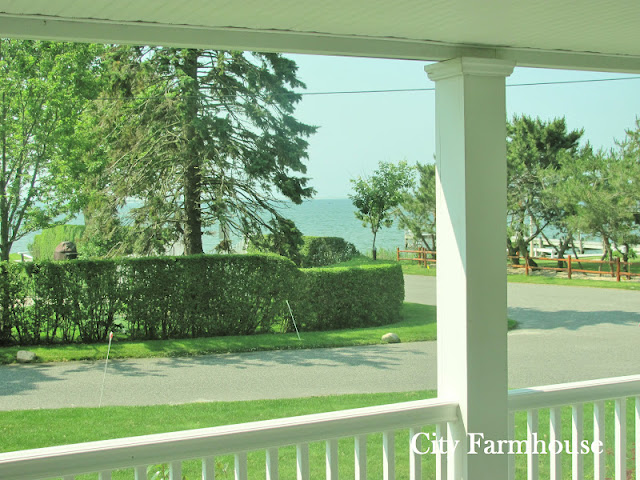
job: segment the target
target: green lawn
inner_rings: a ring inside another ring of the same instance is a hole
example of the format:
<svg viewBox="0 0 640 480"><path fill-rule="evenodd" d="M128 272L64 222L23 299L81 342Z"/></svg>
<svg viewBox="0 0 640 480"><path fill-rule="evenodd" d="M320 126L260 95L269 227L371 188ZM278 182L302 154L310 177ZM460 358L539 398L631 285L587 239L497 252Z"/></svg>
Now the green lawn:
<svg viewBox="0 0 640 480"><path fill-rule="evenodd" d="M436 311L434 306L404 303L401 322L378 327L316 332L301 332L301 341L295 333L281 334L265 334L245 336L233 336L172 340L136 341L114 341L109 358L136 358L182 356L268 350L317 348L380 344L382 335L391 331L397 334L403 342L436 340ZM77 344L35 347L8 347L0 348L0 363L13 363L18 349L27 348L35 352L40 362L55 362L77 360L100 360L105 358L107 345L101 344Z"/></svg>
<svg viewBox="0 0 640 480"><path fill-rule="evenodd" d="M139 407L112 407L0 412L0 451L4 452L123 437L208 427L354 408L434 397L435 391L330 396L297 399L204 403ZM381 478L382 458L382 442L380 433L368 436L368 470L370 478ZM396 470L398 479L408 479L408 430L396 432ZM340 478L354 478L353 438L341 439L339 450ZM613 403L607 402L606 412L607 418L606 428L607 478L613 478ZM311 478L324 478L324 443L311 443L310 450ZM295 478L295 447L280 448L279 462L281 478ZM249 479L264 478L264 451L249 452ZM633 401L627 404L628 463L629 473L633 473ZM225 456L216 459L216 478L233 479L233 457ZM200 461L188 461L183 464L183 478L190 480L201 478ZM526 411L516 414L516 438L526 439ZM434 457L428 454L423 456L423 478L433 478L435 468ZM548 411L542 410L539 420L539 439L548 440ZM563 439L571 438L570 406L562 410ZM585 422L584 429L585 439L592 436L592 406L586 405L584 414ZM517 479L526 479L526 455L516 455ZM585 478L592 478L592 455L584 455ZM569 479L571 472L571 458L563 454L563 477ZM549 462L549 455L540 455L541 478L545 478ZM132 471L114 472L114 480L132 478ZM155 466L149 470L149 478L163 467ZM96 479L97 475L76 477L80 479ZM433 427L426 426L425 431L433 433Z"/></svg>
<svg viewBox="0 0 640 480"><path fill-rule="evenodd" d="M110 352L110 358L135 358L192 356L208 354L291 349L322 348L380 344L382 335L391 331L397 334L403 342L431 341L436 339L436 307L432 306L405 302L402 311L403 318L400 322L378 327L312 332L301 332L301 341L295 333L279 334L266 334L243 336L233 336L172 340L134 341L119 341L115 339ZM16 346L0 348L0 364L14 363L17 351L26 348L36 353L38 362L57 362L81 360L104 360L108 346L104 343L99 344L78 344L30 347L20 347ZM509 319L509 329L517 327L516 321Z"/></svg>

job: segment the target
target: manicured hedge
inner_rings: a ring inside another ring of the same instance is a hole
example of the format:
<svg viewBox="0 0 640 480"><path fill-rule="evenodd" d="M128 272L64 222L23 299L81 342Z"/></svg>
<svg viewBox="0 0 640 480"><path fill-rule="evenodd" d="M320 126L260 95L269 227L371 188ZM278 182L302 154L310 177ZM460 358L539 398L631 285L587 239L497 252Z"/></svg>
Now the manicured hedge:
<svg viewBox="0 0 640 480"><path fill-rule="evenodd" d="M0 264L0 344L17 343L24 344L86 342L104 341L112 329L122 325L133 339L176 338L250 334L291 329L288 300L301 330L337 329L385 324L398 321L404 294L402 273L399 266L387 265L329 269L298 269L291 261L275 255L204 255L184 257L165 257Z"/></svg>
<svg viewBox="0 0 640 480"><path fill-rule="evenodd" d="M381 325L400 321L400 313L404 297L404 284L402 271L399 265L382 264L384 265L361 266L346 268L319 268L303 270L304 281L299 292L296 317L304 330L321 330L350 328Z"/></svg>
<svg viewBox="0 0 640 480"><path fill-rule="evenodd" d="M204 255L200 256L132 259L124 262L126 273L123 277L127 283L127 305L126 316L133 338L172 338L229 335L252 334L261 331L269 331L285 320L288 312L285 300L291 298L299 272L293 263L281 257L260 255Z"/></svg>

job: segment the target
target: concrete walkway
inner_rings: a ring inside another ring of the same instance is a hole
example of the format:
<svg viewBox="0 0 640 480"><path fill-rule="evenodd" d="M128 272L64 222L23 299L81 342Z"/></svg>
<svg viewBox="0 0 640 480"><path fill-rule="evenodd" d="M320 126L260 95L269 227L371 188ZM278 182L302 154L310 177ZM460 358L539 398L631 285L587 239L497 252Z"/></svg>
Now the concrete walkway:
<svg viewBox="0 0 640 480"><path fill-rule="evenodd" d="M204 401L299 397L316 395L432 389L436 387L436 342L344 348L220 355L186 358L123 360L109 362L103 405L127 405L166 404ZM509 316L520 322L520 328L509 333L509 381L512 388L640 373L640 292L619 290L520 284L508 284ZM15 365L0 367L0 410L86 406L98 406L104 363L100 362L74 362L62 364ZM406 301L435 305L435 277L406 276Z"/></svg>

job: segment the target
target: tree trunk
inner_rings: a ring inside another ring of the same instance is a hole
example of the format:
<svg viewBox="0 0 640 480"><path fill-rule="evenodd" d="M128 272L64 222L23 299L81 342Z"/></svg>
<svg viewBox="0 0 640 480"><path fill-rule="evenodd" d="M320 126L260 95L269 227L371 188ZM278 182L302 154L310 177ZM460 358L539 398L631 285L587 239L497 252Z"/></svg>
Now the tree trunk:
<svg viewBox="0 0 640 480"><path fill-rule="evenodd" d="M0 185L0 261L8 261L11 247L9 240L9 210L7 186L8 182L7 175L7 136L5 132L2 137L2 159ZM5 92L2 92L2 123L6 121L7 112Z"/></svg>
<svg viewBox="0 0 640 480"><path fill-rule="evenodd" d="M183 87L183 93L185 97L185 114L186 118L184 130L184 140L186 145L185 158L186 166L184 176L184 207L185 213L184 240L185 254L190 255L203 253L202 238L202 219L201 210L202 178L199 142L195 125L198 115L198 60L199 54L197 50L190 49L185 51L183 67L184 73L188 77Z"/></svg>
<svg viewBox="0 0 640 480"><path fill-rule="evenodd" d="M377 254L375 245L376 239L377 231L373 231L373 236L372 253L372 257L374 261L377 260Z"/></svg>
<svg viewBox="0 0 640 480"><path fill-rule="evenodd" d="M517 258L518 250L518 249L516 245L514 245L510 238L507 238L507 245L508 253L509 257L515 257L510 259L512 265L520 265L520 260L518 256Z"/></svg>

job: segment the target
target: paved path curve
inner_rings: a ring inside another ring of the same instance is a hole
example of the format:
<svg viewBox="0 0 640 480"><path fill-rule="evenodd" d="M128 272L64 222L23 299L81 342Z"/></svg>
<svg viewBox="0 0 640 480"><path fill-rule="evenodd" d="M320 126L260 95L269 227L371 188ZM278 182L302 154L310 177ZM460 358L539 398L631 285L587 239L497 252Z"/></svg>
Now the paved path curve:
<svg viewBox="0 0 640 480"><path fill-rule="evenodd" d="M333 394L431 389L436 387L435 341L404 344L344 348L217 355L187 358L124 360L109 362L103 405L166 404L205 401L296 397ZM509 333L509 380L511 388L640 373L640 292L620 290L521 284L508 284L509 315L520 322L520 328ZM14 365L0 367L0 410L98 406L104 365L100 362L72 362L63 364ZM435 277L406 276L406 299L411 302L435 304Z"/></svg>

